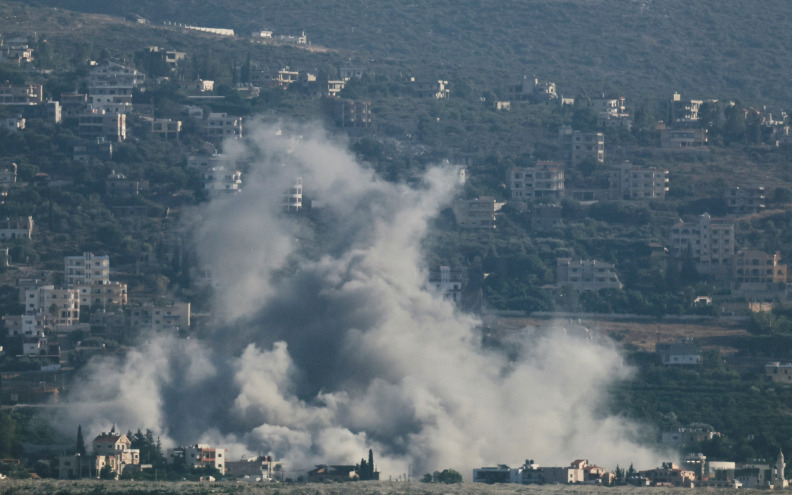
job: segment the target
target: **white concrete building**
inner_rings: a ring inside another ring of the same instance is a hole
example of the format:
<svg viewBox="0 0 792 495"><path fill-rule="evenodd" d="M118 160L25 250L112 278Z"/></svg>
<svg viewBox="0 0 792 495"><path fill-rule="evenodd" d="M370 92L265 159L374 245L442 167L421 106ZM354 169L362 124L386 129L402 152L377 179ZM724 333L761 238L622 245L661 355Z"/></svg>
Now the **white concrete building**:
<svg viewBox="0 0 792 495"><path fill-rule="evenodd" d="M110 269L109 256L97 256L92 253L87 252L80 256L69 256L65 257L65 265L64 280L66 285L71 287L78 285L102 285L110 283Z"/></svg>
<svg viewBox="0 0 792 495"><path fill-rule="evenodd" d="M42 313L38 314L10 315L3 315L2 320L8 332L8 336L39 337L43 337L47 319L45 314Z"/></svg>
<svg viewBox="0 0 792 495"><path fill-rule="evenodd" d="M112 113L128 113L132 108L132 96L134 88L142 84L145 79L144 74L132 68L113 62L108 62L91 69L86 79L88 90L88 104L95 109L103 109Z"/></svg>
<svg viewBox="0 0 792 495"><path fill-rule="evenodd" d="M294 212L302 210L303 204L303 185L301 177L297 177L291 187L289 187L282 197L282 206L284 210Z"/></svg>
<svg viewBox="0 0 792 495"><path fill-rule="evenodd" d="M34 225L33 216L27 216L29 217L13 218L15 219L7 218L4 220L0 221L0 240L16 240L31 239Z"/></svg>
<svg viewBox="0 0 792 495"><path fill-rule="evenodd" d="M672 343L661 343L659 341L656 345L656 353L658 354L663 365L678 366L696 366L701 365L703 361L701 351L698 345L691 339L681 339L680 341Z"/></svg>
<svg viewBox="0 0 792 495"><path fill-rule="evenodd" d="M695 262L700 273L712 275L719 277L728 277L731 272L731 265L735 252L735 237L734 224L732 220L711 217L708 213L704 213L693 221L686 222L682 221L673 226L671 232L671 245L669 249L670 254L678 258L690 255Z"/></svg>
<svg viewBox="0 0 792 495"><path fill-rule="evenodd" d="M435 292L443 297L443 299L459 303L462 297L462 285L463 281L461 272L452 269L448 266L440 266L437 268L429 271L429 285Z"/></svg>
<svg viewBox="0 0 792 495"><path fill-rule="evenodd" d="M208 444L194 444L187 446L183 446L172 449L168 449L166 456L169 463L179 462L183 461L187 465L194 468L199 468L209 466L216 468L221 473L225 474L226 468L227 448L212 447Z"/></svg>

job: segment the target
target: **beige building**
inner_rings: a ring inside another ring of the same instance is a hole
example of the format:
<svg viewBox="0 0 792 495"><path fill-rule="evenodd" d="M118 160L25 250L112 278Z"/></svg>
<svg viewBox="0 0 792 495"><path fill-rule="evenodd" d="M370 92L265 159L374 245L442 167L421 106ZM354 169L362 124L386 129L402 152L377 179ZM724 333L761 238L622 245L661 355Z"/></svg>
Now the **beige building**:
<svg viewBox="0 0 792 495"><path fill-rule="evenodd" d="M140 450L131 448L131 442L126 435L116 433L112 431L108 433L102 433L92 441L93 455L83 456L77 455L59 456L59 479L71 479L89 477L99 477L103 468L109 466L111 472L116 479L127 469L140 469Z"/></svg>
<svg viewBox="0 0 792 495"><path fill-rule="evenodd" d="M695 474L693 471L682 469L677 465L668 461L667 463L662 463L661 467L650 470L639 472L639 474L649 479L653 486L667 485L691 487L694 486Z"/></svg>
<svg viewBox="0 0 792 495"><path fill-rule="evenodd" d="M128 302L128 289L127 284L113 281L102 284L95 284L91 285L79 284L75 286L77 292L80 300L80 306L84 308L107 308L113 306L125 306Z"/></svg>
<svg viewBox="0 0 792 495"><path fill-rule="evenodd" d="M46 315L46 322L48 326L55 326L60 325L69 326L79 322L80 312L80 301L77 290L72 288L56 288L52 285L48 285L25 290L25 313L29 315L42 314Z"/></svg>
<svg viewBox="0 0 792 495"><path fill-rule="evenodd" d="M780 253L768 254L757 250L741 249L734 254L732 279L734 283L745 290L753 287L759 290L764 290L773 285L785 285L787 281L787 265L780 263Z"/></svg>

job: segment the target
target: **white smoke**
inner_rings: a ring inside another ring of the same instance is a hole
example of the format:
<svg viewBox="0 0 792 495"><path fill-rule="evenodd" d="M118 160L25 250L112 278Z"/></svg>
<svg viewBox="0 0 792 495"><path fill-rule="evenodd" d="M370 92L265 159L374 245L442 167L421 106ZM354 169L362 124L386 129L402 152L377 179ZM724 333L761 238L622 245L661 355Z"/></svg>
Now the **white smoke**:
<svg viewBox="0 0 792 495"><path fill-rule="evenodd" d="M656 466L658 454L638 444L643 428L625 419L604 415L609 386L630 376L615 348L607 342L586 340L563 332L525 329L517 338L519 358L510 360L504 353L481 347L480 321L422 287L427 276L421 246L430 219L451 202L456 182L454 170L433 167L418 188L385 182L317 128L253 125L245 142L233 145L234 156L251 164L242 193L206 204L197 214L196 243L202 262L212 267L218 288L214 311L221 323L205 341L159 337L129 353L124 359L91 362L91 376L73 397L71 421L103 428L111 421L129 428L152 428L166 444L205 441L230 446L232 459L248 453L269 453L285 461L290 472L321 463L355 463L373 449L377 466L384 476L406 473L410 464L414 474L452 467L467 475L473 467L534 459L542 465L565 465L579 457L613 469L617 463ZM280 208L281 194L300 176L307 195L326 204L311 217L285 214Z"/></svg>

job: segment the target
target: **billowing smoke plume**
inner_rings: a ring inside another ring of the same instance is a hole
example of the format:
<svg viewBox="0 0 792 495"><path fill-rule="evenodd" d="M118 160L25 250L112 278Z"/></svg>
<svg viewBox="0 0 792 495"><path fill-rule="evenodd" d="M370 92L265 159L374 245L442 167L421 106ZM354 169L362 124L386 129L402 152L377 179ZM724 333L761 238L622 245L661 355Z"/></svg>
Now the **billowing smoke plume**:
<svg viewBox="0 0 792 495"><path fill-rule="evenodd" d="M152 428L167 444L205 441L229 446L232 459L247 453L269 453L286 462L289 471L324 463L355 463L372 447L378 468L385 476L439 469L454 468L467 475L472 467L502 462L517 464L529 457L544 465L565 465L579 457L612 468L618 463L652 467L658 460L653 452L636 444L641 429L623 418L604 415L608 387L629 375L612 345L572 336L561 330L522 332L511 355L481 347L480 322L424 288L427 275L420 246L430 219L451 202L456 182L453 169L432 168L418 187L385 182L316 128L259 125L252 129L244 142L228 146L229 154L251 165L242 193L210 202L194 215L195 242L202 262L211 268L216 286L215 330L201 341L155 336L122 359L93 361L88 368L90 377L72 398L71 420L100 429L115 423L124 428ZM325 206L306 215L287 214L281 208L282 194L302 177L306 196Z"/></svg>

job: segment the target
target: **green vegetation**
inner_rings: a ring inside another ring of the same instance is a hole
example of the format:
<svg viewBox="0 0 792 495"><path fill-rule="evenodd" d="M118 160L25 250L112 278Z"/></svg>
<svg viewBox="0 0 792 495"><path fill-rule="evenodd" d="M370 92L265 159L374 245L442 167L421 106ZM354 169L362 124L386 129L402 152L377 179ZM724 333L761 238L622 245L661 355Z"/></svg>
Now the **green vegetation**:
<svg viewBox="0 0 792 495"><path fill-rule="evenodd" d="M424 483L432 483L453 484L462 483L463 479L461 474L455 470L451 469L445 469L442 471L436 471L432 474L426 473L421 480Z"/></svg>

